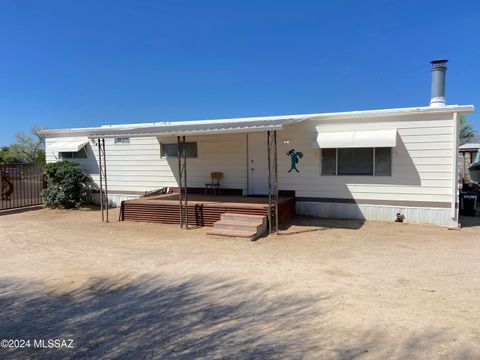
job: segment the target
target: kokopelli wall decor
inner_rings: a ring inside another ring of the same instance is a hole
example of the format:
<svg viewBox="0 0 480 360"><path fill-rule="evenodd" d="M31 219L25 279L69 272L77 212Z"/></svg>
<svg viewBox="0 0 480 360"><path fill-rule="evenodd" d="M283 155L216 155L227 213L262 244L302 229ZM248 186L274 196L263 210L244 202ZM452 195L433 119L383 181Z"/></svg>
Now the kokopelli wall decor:
<svg viewBox="0 0 480 360"><path fill-rule="evenodd" d="M293 171L294 170L297 172L299 172L297 165L299 162L299 158L300 160L303 156L303 153L294 149L291 149L287 154L287 156L289 156L291 160L291 165L289 170L288 171L289 173Z"/></svg>

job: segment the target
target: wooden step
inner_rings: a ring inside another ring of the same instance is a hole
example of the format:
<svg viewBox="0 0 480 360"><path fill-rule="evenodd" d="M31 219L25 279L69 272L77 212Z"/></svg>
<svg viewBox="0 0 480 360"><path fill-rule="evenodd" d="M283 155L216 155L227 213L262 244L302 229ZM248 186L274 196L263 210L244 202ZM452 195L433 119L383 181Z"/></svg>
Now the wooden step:
<svg viewBox="0 0 480 360"><path fill-rule="evenodd" d="M247 231L235 230L227 229L213 228L207 232L207 235L214 236L228 237L237 238L247 239L251 240L255 240L258 236L256 231Z"/></svg>
<svg viewBox="0 0 480 360"><path fill-rule="evenodd" d="M228 212L224 212L226 213L221 214L221 220L232 221L251 222L249 223L261 224L266 223L266 216L262 215L246 214L234 213Z"/></svg>
<svg viewBox="0 0 480 360"><path fill-rule="evenodd" d="M214 228L223 229L237 230L244 231L252 231L256 233L262 230L263 224L264 223L255 223L247 221L222 220L221 220L214 223Z"/></svg>

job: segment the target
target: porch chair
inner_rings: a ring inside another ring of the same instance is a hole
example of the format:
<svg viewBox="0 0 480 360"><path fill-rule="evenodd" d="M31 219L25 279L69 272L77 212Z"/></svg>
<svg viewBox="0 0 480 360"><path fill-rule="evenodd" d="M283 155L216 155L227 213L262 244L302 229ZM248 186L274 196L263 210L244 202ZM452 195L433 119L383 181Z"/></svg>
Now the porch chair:
<svg viewBox="0 0 480 360"><path fill-rule="evenodd" d="M212 172L210 175L211 178L211 182L205 184L205 194L207 194L210 189L212 190L212 194L216 196L217 192L220 194L220 182L223 177L223 173L221 172Z"/></svg>

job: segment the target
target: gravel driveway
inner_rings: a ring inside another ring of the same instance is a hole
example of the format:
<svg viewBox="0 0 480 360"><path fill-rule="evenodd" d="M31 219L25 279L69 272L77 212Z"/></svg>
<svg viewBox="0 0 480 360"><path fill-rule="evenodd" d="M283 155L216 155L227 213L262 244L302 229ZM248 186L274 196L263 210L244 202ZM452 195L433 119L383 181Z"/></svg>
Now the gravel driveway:
<svg viewBox="0 0 480 360"><path fill-rule="evenodd" d="M124 222L100 223L98 210L38 210L0 216L0 339L30 339L30 347L15 349L0 349L0 358L45 359L85 358L120 359L164 358L246 359L283 358L331 359L438 358L479 359L480 354L480 226L459 230L391 223L296 219L278 236L271 236L255 242L207 237L205 228L183 231L176 226ZM73 348L61 343L48 349L48 340L73 340Z"/></svg>

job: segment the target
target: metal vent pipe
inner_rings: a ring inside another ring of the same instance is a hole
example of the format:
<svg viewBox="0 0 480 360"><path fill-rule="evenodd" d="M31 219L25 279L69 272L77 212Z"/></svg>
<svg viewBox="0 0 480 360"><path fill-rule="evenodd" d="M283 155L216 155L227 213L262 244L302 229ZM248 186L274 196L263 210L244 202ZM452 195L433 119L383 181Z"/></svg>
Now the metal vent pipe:
<svg viewBox="0 0 480 360"><path fill-rule="evenodd" d="M445 59L440 59L431 61L432 67L432 77L431 92L431 96L430 107L442 107L446 106L445 90L446 72L447 68L446 63L449 61Z"/></svg>

